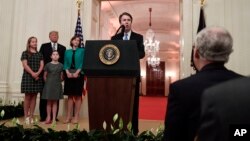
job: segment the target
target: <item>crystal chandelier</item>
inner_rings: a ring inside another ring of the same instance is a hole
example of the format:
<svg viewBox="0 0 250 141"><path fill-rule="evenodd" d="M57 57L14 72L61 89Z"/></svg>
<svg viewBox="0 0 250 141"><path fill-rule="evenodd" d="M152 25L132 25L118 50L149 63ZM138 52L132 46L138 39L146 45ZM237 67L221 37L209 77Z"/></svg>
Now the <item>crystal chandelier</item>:
<svg viewBox="0 0 250 141"><path fill-rule="evenodd" d="M147 30L146 34L146 38L144 42L145 49L146 53L148 56L147 60L148 64L149 65L154 68L158 66L159 66L160 62L160 58L158 57L157 56L159 52L159 46L160 42L159 41L155 39L155 33L151 28L151 14L152 8L149 8L150 16L150 20L149 24L150 28Z"/></svg>

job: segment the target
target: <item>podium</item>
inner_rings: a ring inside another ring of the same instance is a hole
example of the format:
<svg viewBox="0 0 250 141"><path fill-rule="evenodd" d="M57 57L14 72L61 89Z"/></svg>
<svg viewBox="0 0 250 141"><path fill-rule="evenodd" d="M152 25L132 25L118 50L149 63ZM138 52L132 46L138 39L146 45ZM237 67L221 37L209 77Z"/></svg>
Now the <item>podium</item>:
<svg viewBox="0 0 250 141"><path fill-rule="evenodd" d="M110 123L114 126L113 117L118 112L119 117L123 119L123 123L125 130L128 123L132 121L133 107L135 91L136 77L139 76L140 70L139 60L137 46L135 41L127 41L117 40L113 41L109 40L90 40L86 41L85 52L84 64L83 70L87 79L88 100L89 122L89 129L103 129L103 122L105 121L107 124L107 129L110 129ZM113 50L113 54L108 53Z"/></svg>

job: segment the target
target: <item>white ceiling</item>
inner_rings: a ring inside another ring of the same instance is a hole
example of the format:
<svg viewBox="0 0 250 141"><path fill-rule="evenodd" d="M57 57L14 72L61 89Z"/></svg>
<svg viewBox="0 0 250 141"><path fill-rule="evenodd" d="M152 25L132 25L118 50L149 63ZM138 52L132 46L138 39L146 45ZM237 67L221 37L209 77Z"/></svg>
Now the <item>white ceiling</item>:
<svg viewBox="0 0 250 141"><path fill-rule="evenodd" d="M115 26L119 27L118 18L121 13L126 12L130 13L133 17L133 21L132 26L133 30L140 33L144 35L149 27L149 8L152 8L151 17L151 24L152 22L151 28L155 31L156 39L160 41L160 52L170 53L169 55L175 58L180 56L178 55L176 56L179 52L180 25L180 15L179 0L125 0L121 1L113 0L108 1L102 1L102 11L109 13L111 18L110 20Z"/></svg>

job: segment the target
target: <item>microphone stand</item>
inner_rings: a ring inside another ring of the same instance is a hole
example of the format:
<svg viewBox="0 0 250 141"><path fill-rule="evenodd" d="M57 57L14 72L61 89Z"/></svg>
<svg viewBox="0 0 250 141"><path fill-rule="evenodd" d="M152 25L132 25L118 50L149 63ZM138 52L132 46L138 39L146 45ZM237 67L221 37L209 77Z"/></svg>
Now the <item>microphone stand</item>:
<svg viewBox="0 0 250 141"><path fill-rule="evenodd" d="M121 28L122 28L121 33L123 33L124 35L125 27L124 25L121 25L118 29L115 34L116 36L118 34Z"/></svg>

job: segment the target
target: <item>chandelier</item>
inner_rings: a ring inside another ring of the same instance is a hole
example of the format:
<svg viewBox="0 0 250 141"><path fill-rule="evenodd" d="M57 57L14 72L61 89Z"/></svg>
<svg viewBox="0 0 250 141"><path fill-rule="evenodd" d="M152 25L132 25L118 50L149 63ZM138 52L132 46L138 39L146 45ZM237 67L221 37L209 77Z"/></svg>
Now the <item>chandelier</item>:
<svg viewBox="0 0 250 141"><path fill-rule="evenodd" d="M144 42L145 50L146 53L148 57L147 58L148 65L149 65L154 68L158 66L159 66L160 62L160 58L158 57L157 56L159 52L159 46L160 42L159 41L155 39L155 33L151 28L151 16L152 8L149 8L150 15L149 28L146 33L146 38Z"/></svg>

